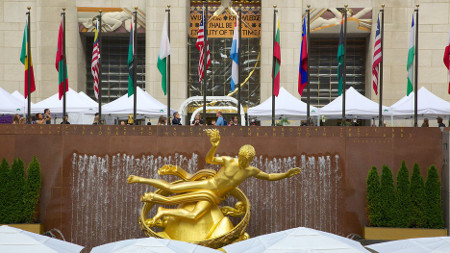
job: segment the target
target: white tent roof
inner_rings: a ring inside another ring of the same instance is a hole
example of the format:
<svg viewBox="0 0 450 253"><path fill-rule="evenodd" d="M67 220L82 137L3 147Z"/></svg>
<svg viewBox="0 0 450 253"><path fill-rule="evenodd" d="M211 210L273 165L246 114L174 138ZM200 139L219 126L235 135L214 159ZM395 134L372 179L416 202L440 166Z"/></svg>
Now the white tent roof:
<svg viewBox="0 0 450 253"><path fill-rule="evenodd" d="M278 97L275 97L275 117L278 118L284 116L288 117L290 119L294 119L305 118L307 114L307 104L298 99L287 91L287 90L282 87L281 86ZM256 107L249 108L247 112L249 116L255 116L261 119L268 119L272 117L272 97L269 98ZM314 116L318 114L318 109L311 105L310 110L311 116Z"/></svg>
<svg viewBox="0 0 450 253"><path fill-rule="evenodd" d="M90 106L97 107L97 111L98 109L98 103L87 95L82 91L78 92L78 93L80 97L81 98L85 100Z"/></svg>
<svg viewBox="0 0 450 253"><path fill-rule="evenodd" d="M150 238L134 239L119 241L98 246L92 249L91 253L133 253L137 252L142 253L146 252L151 253L216 253L214 252L220 253L221 251L216 250L198 245L193 244L185 242L164 239L160 239L149 237Z"/></svg>
<svg viewBox="0 0 450 253"><path fill-rule="evenodd" d="M345 96L346 96L345 103L346 101L345 108L346 116L356 116L360 118L371 118L379 116L379 104L369 99L361 94L352 87L351 87L346 90ZM320 109L320 114L327 116L331 118L338 118L342 116L342 95L341 95L325 106ZM387 113L389 108L383 105L383 115Z"/></svg>
<svg viewBox="0 0 450 253"><path fill-rule="evenodd" d="M275 233L260 236L228 245L222 248L228 253L289 253L293 252L298 253L323 252L356 253L371 253L358 242L340 236L304 227L300 227Z"/></svg>
<svg viewBox="0 0 450 253"><path fill-rule="evenodd" d="M442 253L446 253L450 252L450 237L432 237L430 238L420 238L401 240L387 242L374 244L365 247L375 250L380 253Z"/></svg>
<svg viewBox="0 0 450 253"><path fill-rule="evenodd" d="M448 115L450 114L450 103L432 93L424 87L421 87L418 92L418 106L417 113L422 116L429 115L431 116ZM402 98L390 107L390 114L393 114L395 116L410 116L414 115L414 92L411 92L409 95Z"/></svg>
<svg viewBox="0 0 450 253"><path fill-rule="evenodd" d="M88 104L84 98L81 98L77 92L70 88L66 95L66 113L81 113L92 114L96 113L96 107L91 104ZM44 109L49 108L52 114L63 114L63 98L59 99L59 94L57 93L50 97L40 102L35 104L31 109L33 113L43 113Z"/></svg>
<svg viewBox="0 0 450 253"><path fill-rule="evenodd" d="M151 95L144 91L139 87L137 87L137 105L136 112L137 114L153 116L166 115L167 113L167 106L155 99ZM128 97L128 94L126 94L109 103L102 106L102 113L104 114L123 115L127 115L133 112L133 105L134 95Z"/></svg>
<svg viewBox="0 0 450 253"><path fill-rule="evenodd" d="M25 231L15 228L4 225L0 227L0 252L5 253L25 252L42 253L79 253L84 247L75 244L52 238L46 236L40 235Z"/></svg>
<svg viewBox="0 0 450 253"><path fill-rule="evenodd" d="M1 88L0 89L0 113L3 114L9 114L24 113L24 104L22 103L8 92Z"/></svg>

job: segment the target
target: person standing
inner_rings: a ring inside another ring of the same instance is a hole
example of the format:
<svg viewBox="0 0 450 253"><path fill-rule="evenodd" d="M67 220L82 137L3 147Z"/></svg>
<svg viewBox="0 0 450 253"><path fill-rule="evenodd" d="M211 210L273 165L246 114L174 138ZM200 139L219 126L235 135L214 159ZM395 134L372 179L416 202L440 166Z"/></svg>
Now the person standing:
<svg viewBox="0 0 450 253"><path fill-rule="evenodd" d="M194 119L191 124L193 126L202 126L204 124L203 120L200 119L200 114L196 114Z"/></svg>
<svg viewBox="0 0 450 253"><path fill-rule="evenodd" d="M216 126L225 126L225 123L223 118L222 113L221 111L217 111L216 114L217 119L216 122Z"/></svg>
<svg viewBox="0 0 450 253"><path fill-rule="evenodd" d="M438 126L441 127L445 127L445 123L444 125L443 120L441 117L438 117L437 120Z"/></svg>
<svg viewBox="0 0 450 253"><path fill-rule="evenodd" d="M181 119L179 114L178 112L174 112L173 115L174 117L172 121L172 125L182 125L181 123Z"/></svg>
<svg viewBox="0 0 450 253"><path fill-rule="evenodd" d="M51 124L51 120L52 118L50 114L50 109L46 108L44 111L44 116L45 124Z"/></svg>
<svg viewBox="0 0 450 253"><path fill-rule="evenodd" d="M60 124L70 124L69 119L67 114L66 116L65 114L64 119Z"/></svg>
<svg viewBox="0 0 450 253"><path fill-rule="evenodd" d="M429 127L429 122L428 118L424 118L423 125L422 123L421 127Z"/></svg>

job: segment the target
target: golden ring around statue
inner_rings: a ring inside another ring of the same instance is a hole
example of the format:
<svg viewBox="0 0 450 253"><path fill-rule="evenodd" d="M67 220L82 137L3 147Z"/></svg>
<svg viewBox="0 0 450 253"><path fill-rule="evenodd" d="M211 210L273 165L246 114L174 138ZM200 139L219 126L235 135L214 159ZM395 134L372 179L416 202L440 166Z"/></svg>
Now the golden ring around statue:
<svg viewBox="0 0 450 253"><path fill-rule="evenodd" d="M241 220L232 230L227 233L223 235L218 237L200 241L190 242L192 243L208 247L217 249L237 241L248 238L248 235L245 230L249 223L250 219L250 211L251 207L249 199L246 196L239 188L236 188L228 194L245 204L245 212ZM154 207L155 203L143 202L143 206L139 218L139 223L142 229L147 236L158 238L169 239L171 238L166 238L159 235L146 224L147 216L151 209ZM154 192L164 196L169 196L170 192L159 189ZM174 184L185 181L183 180L179 180L172 183Z"/></svg>

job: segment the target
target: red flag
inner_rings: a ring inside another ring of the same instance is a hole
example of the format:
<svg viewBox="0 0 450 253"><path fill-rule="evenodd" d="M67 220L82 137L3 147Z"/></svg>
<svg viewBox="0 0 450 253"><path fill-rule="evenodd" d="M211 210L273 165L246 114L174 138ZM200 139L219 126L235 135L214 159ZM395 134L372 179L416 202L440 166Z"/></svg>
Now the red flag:
<svg viewBox="0 0 450 253"><path fill-rule="evenodd" d="M272 78L274 79L273 83L274 81L273 95L277 96L279 95L280 85L280 73L281 57L280 40L280 36L279 21L277 16L277 27L273 51L273 59L274 69L272 73Z"/></svg>
<svg viewBox="0 0 450 253"><path fill-rule="evenodd" d="M67 69L65 56L63 51L64 41L63 28L63 24L61 20L58 37L57 53L55 62L55 66L59 73L59 99L61 100L62 97L65 92L64 91L64 85L66 93L68 90L67 73Z"/></svg>
<svg viewBox="0 0 450 253"><path fill-rule="evenodd" d="M25 66L25 82L24 95L26 99L28 95L28 74L30 74L30 93L34 92L36 88L35 89L35 84L33 67L31 53L31 49L30 51L30 55L28 55L28 47L31 45L28 45L28 22L26 22L23 38L22 48L21 51L20 60Z"/></svg>
<svg viewBox="0 0 450 253"><path fill-rule="evenodd" d="M449 32L447 44L445 48L445 50L443 60L445 65L449 71L449 85L448 92L450 95L450 30Z"/></svg>

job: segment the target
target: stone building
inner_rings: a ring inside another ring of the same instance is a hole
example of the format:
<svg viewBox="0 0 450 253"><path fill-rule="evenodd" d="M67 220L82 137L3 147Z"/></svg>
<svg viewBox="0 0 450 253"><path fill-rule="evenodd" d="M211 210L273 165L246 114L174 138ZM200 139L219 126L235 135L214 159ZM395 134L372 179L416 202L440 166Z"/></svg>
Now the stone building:
<svg viewBox="0 0 450 253"><path fill-rule="evenodd" d="M243 87L243 107L255 105L271 96L272 45L273 41L273 5L277 5L280 26L282 59L281 72L281 85L299 98L297 86L301 39L301 22L307 6L311 4L311 49L310 53L312 105L325 105L337 96L336 61L340 16L345 3L349 8L347 64L348 68L347 85L351 85L370 99L377 101L377 97L372 89L371 65L376 23L381 4L385 3L384 62L384 105L390 106L406 94L406 65L411 18L416 4L420 4L419 11L419 87L424 86L432 92L444 99L450 101L448 93L448 73L442 61L444 49L450 24L450 2L446 0L395 0L391 1L371 0L327 0L323 1L301 0L256 0L252 1L233 1L234 10L239 10L241 4L245 24L243 38L243 55L241 80L249 79ZM171 107L177 110L188 97L201 94L197 71L198 52L195 46L197 25L202 8L202 1L178 0L137 0L133 1L117 0L108 1L104 0L37 0L23 1L3 0L0 5L0 86L10 92L17 90L24 93L23 66L19 60L20 51L26 16L27 6L31 6L31 42L37 89L32 95L32 102L38 102L57 92L58 79L54 64L61 9L66 8L66 19L67 53L69 86L78 91L84 91L93 98L92 77L90 73L90 61L93 37L92 29L93 19L101 8L103 12L103 91L105 103L126 93L127 71L126 63L127 57L130 18L135 6L138 6L138 84L154 97L166 104L166 99L161 88L161 76L156 67L161 33L166 7L170 4L171 16L170 36L172 49L171 58ZM224 96L229 95L236 97L229 89L231 66L228 50L231 46L233 17L227 13L215 18L210 17L210 39L212 59L208 81L208 95ZM210 15L220 7L220 1L210 1Z"/></svg>

